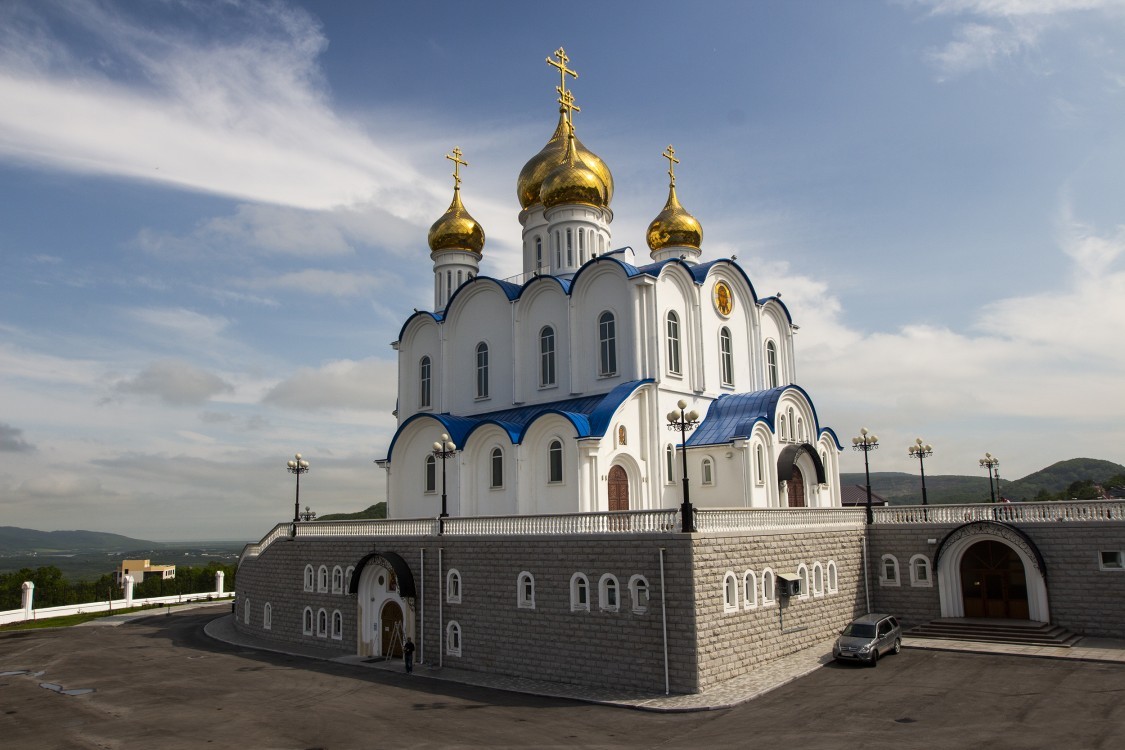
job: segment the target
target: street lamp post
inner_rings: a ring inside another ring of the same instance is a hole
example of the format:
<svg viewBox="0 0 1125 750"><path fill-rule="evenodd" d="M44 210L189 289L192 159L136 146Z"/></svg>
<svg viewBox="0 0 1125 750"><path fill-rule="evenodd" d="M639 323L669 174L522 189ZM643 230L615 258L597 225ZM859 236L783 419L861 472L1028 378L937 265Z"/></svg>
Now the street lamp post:
<svg viewBox="0 0 1125 750"><path fill-rule="evenodd" d="M914 444L908 448L908 454L919 459L922 487L922 503L924 507L928 504L924 469L924 459L932 455L933 451L931 445L925 444L921 438L917 438Z"/></svg>
<svg viewBox="0 0 1125 750"><path fill-rule="evenodd" d="M296 537L297 524L300 519L299 490L301 475L309 472L309 463L303 459L300 453L296 453L294 459L287 462L287 468L289 472L296 475L295 510L291 536Z"/></svg>
<svg viewBox="0 0 1125 750"><path fill-rule="evenodd" d="M300 515L300 519L305 522L315 520L317 515L315 511L311 511L310 507L306 505L304 511Z"/></svg>
<svg viewBox="0 0 1125 750"><path fill-rule="evenodd" d="M878 449L879 445L877 436L869 432L864 426L860 431L860 435L852 438L853 450L863 451L864 456L866 484L866 524L873 524L872 497L869 467L869 455L870 451Z"/></svg>
<svg viewBox="0 0 1125 750"><path fill-rule="evenodd" d="M438 528L439 534L443 533L444 518L448 517L447 506L446 460L452 457L456 454L457 448L456 444L451 440L449 435L442 433L440 441L433 442L433 448L432 452L435 457L441 459L442 465L442 486L441 509Z"/></svg>
<svg viewBox="0 0 1125 750"><path fill-rule="evenodd" d="M687 401L680 399L677 404L677 408L667 414L668 428L674 431L679 431L681 435L682 477L682 490L683 498L681 506L681 516L682 524L681 529L683 533L691 533L695 531L694 516L694 510L689 498L689 490L686 451L686 433L699 425L699 413L694 410L687 412Z"/></svg>
<svg viewBox="0 0 1125 750"><path fill-rule="evenodd" d="M986 453L984 458L979 460L979 465L985 469L989 481L990 497L990 502L996 503L996 495L999 489L998 484L998 470L999 460L990 453ZM995 492L993 486L993 471L996 470L997 484Z"/></svg>

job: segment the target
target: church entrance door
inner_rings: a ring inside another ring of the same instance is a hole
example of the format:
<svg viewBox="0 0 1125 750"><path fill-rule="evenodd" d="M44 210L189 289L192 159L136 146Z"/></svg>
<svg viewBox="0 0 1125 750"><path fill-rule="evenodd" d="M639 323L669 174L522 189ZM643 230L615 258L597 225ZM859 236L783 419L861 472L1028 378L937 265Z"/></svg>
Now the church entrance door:
<svg viewBox="0 0 1125 750"><path fill-rule="evenodd" d="M608 476L608 511L624 511L629 510L629 482L627 474L623 467L616 465L610 469Z"/></svg>
<svg viewBox="0 0 1125 750"><path fill-rule="evenodd" d="M1029 619L1028 593L1023 563L1012 548L999 541L985 540L972 545L963 555L960 568L965 617L991 618Z"/></svg>
<svg viewBox="0 0 1125 750"><path fill-rule="evenodd" d="M803 476L799 468L794 465L788 487L788 507L806 507Z"/></svg>
<svg viewBox="0 0 1125 750"><path fill-rule="evenodd" d="M387 658L402 657L402 646L404 638L403 631L403 611L396 601L387 600L381 609L380 620L382 628L381 637L381 654Z"/></svg>

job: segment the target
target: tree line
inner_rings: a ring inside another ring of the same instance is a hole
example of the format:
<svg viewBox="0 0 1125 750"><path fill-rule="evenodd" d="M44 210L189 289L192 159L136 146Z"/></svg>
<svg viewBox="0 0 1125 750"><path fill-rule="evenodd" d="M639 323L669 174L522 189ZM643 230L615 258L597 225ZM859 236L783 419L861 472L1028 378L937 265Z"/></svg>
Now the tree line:
<svg viewBox="0 0 1125 750"><path fill-rule="evenodd" d="M68 581L60 569L52 565L35 569L26 568L10 573L0 573L0 611L18 609L22 606L22 583L29 580L35 585L33 602L36 609L124 598L124 588L116 584L111 574L105 574L96 580ZM134 599L214 591L216 572L224 571L224 591L234 591L236 566L214 562L202 567L177 567L175 579L164 580L160 575L146 576L144 581L133 586Z"/></svg>
<svg viewBox="0 0 1125 750"><path fill-rule="evenodd" d="M1105 498L1125 497L1125 474L1118 474L1100 483L1090 479L1080 480L1073 482L1063 491L1054 493L1041 489L1033 499L1037 501L1064 500L1093 500Z"/></svg>

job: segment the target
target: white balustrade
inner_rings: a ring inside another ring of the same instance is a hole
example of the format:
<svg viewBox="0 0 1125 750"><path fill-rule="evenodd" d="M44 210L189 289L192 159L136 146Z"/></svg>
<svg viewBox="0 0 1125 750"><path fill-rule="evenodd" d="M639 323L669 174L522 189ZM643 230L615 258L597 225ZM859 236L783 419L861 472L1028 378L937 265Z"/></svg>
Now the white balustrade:
<svg viewBox="0 0 1125 750"><path fill-rule="evenodd" d="M725 509L695 509L695 528L702 533L743 532L775 532L792 530L851 529L861 528L865 523L865 513L863 509L843 508L729 508Z"/></svg>
<svg viewBox="0 0 1125 750"><path fill-rule="evenodd" d="M1125 501L1050 501L1045 502L976 504L966 505L893 506L873 508L875 524L960 524L978 521L998 521L1016 523L1031 523L1125 521Z"/></svg>

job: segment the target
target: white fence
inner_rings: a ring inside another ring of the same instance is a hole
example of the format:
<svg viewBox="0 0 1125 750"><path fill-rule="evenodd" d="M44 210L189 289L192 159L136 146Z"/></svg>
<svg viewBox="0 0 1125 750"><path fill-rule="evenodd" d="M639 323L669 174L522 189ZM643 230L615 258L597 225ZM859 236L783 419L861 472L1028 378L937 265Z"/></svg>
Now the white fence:
<svg viewBox="0 0 1125 750"><path fill-rule="evenodd" d="M139 599L134 599L130 602L125 599L59 606L37 609L31 609L30 613L23 608L0 612L0 625L28 620L40 620L77 614L113 611L153 604L175 604L212 599L229 599L235 596L233 592L218 593L213 591L206 592Z"/></svg>
<svg viewBox="0 0 1125 750"><path fill-rule="evenodd" d="M789 531L804 531L858 529L864 527L866 518L864 509L842 508L789 508L785 509L702 509L695 512L695 526L700 533L744 532L767 533L783 533Z"/></svg>
<svg viewBox="0 0 1125 750"><path fill-rule="evenodd" d="M1077 501L1055 502L1048 502L957 505L899 506L873 508L874 522L878 524L959 524L977 521L996 521L1016 523L1090 522L1125 521L1125 501Z"/></svg>

